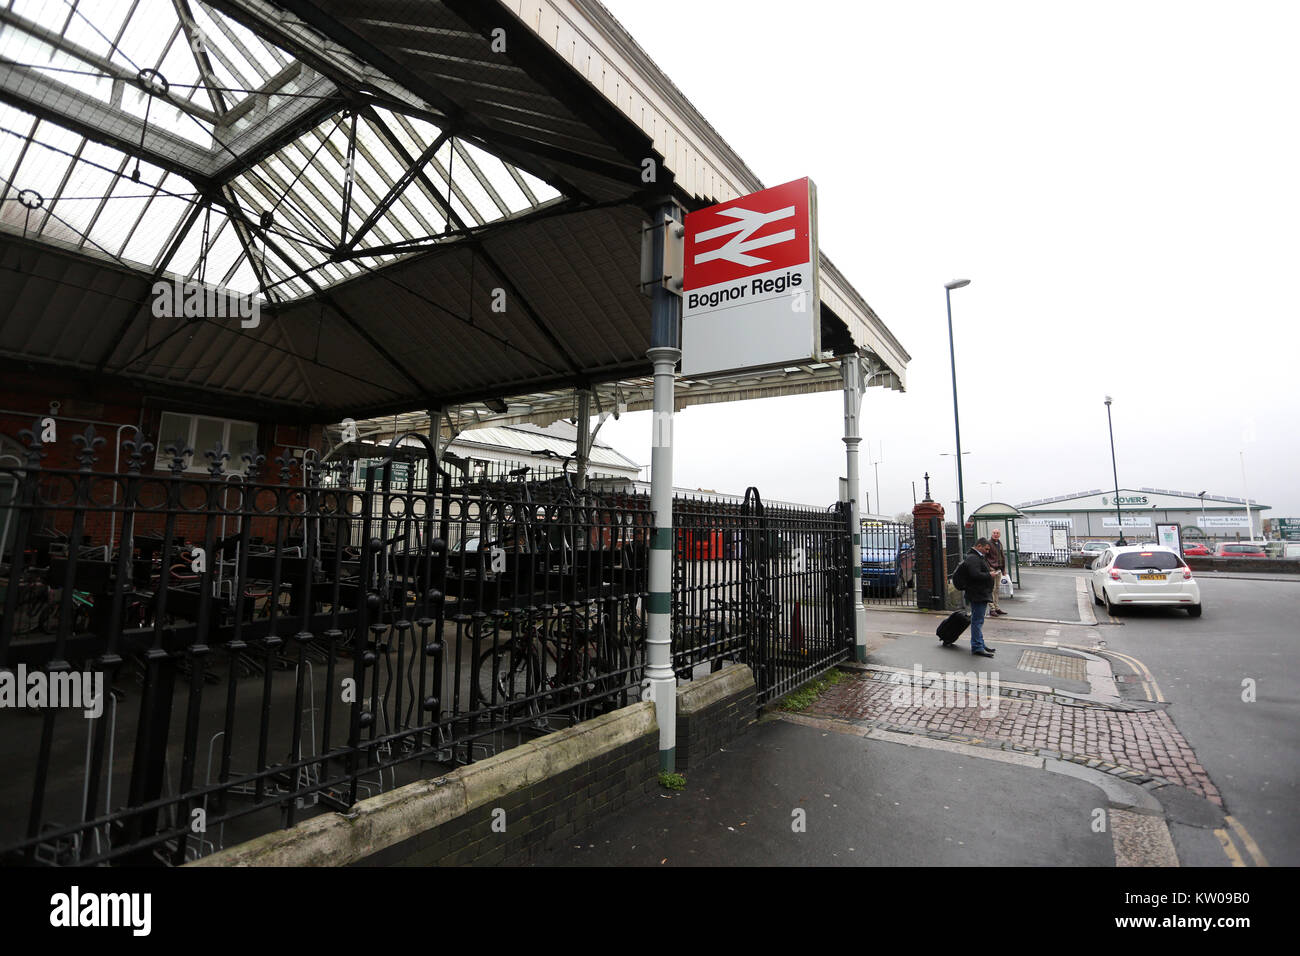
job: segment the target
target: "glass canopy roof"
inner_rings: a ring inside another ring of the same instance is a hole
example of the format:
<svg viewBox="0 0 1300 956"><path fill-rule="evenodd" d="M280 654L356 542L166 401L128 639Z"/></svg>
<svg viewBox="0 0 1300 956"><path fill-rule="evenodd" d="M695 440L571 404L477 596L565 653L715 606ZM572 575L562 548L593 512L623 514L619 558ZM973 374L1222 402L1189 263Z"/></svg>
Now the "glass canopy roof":
<svg viewBox="0 0 1300 956"><path fill-rule="evenodd" d="M399 257L471 235L480 228L554 204L561 194L548 184L440 127L414 102L408 112L394 96L371 96L393 86L344 52L330 52L358 83L348 90L200 0L9 0L0 14L0 230L122 263L153 275L195 279L279 302L300 298Z"/></svg>

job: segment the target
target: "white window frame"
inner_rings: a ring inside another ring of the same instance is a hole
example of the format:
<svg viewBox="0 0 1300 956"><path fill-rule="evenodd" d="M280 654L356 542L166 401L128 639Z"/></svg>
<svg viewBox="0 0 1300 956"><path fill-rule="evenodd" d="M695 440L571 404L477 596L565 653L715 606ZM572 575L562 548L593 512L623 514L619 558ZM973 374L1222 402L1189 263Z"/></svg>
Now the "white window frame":
<svg viewBox="0 0 1300 956"><path fill-rule="evenodd" d="M184 436L185 443L193 452L184 471L190 474L207 474L210 463L204 454L211 448L198 448L194 445L199 421L218 422L222 425L222 448L232 456L223 463L225 474L244 474L246 466L244 462L230 446L231 425L251 426L257 433L258 423L249 421L229 419L209 415L164 410L162 414L189 419L188 435ZM170 470L171 458L163 448L179 435L163 433L158 436L155 464L156 470L165 471ZM162 416L158 428L162 431Z"/></svg>

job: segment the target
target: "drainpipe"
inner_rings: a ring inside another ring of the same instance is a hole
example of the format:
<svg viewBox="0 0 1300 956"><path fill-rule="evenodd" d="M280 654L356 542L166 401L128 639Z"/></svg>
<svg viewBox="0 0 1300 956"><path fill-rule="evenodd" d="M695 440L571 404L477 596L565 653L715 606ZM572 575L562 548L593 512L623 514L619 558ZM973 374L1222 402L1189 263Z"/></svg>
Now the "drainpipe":
<svg viewBox="0 0 1300 956"><path fill-rule="evenodd" d="M652 236L652 313L651 347L646 354L654 366L651 472L651 503L653 522L649 566L648 627L643 698L654 701L660 733L659 757L661 771L675 770L676 723L676 680L671 661L671 592L673 455L672 450L675 368L680 356L680 297L665 287L665 249L669 236ZM676 204L667 201L656 209L652 229L674 229L681 218Z"/></svg>
<svg viewBox="0 0 1300 956"><path fill-rule="evenodd" d="M108 537L108 543L109 549L108 556L111 560L112 548L116 531L116 511L118 483L115 479L113 482L112 507L110 511L110 529ZM121 435L124 428L136 426L125 424L117 426L114 443L114 475L118 475L120 471L120 465Z"/></svg>
<svg viewBox="0 0 1300 956"><path fill-rule="evenodd" d="M861 569L861 528L859 500L860 489L859 468L859 419L862 395L861 360L856 352L841 358L841 369L844 382L844 442L846 447L847 479L844 499L850 506L852 552L850 557L855 648L855 660L861 663L866 661L866 616L862 590Z"/></svg>

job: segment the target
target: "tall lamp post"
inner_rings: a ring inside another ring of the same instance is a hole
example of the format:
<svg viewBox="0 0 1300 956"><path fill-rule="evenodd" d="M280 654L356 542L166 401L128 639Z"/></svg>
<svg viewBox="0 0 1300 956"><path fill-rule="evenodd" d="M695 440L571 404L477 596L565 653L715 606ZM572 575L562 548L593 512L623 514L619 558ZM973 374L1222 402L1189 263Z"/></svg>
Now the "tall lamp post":
<svg viewBox="0 0 1300 956"><path fill-rule="evenodd" d="M1000 481L994 481L992 482L986 481L979 482L989 486L989 503L992 503L993 499L993 486L1003 483Z"/></svg>
<svg viewBox="0 0 1300 956"><path fill-rule="evenodd" d="M1107 408L1108 428L1112 458L1113 473L1115 485L1115 501L1119 531L1119 536L1115 546L1122 547L1127 545L1123 532L1122 517L1120 509L1119 492L1113 435L1113 427L1111 419L1111 408L1112 400L1111 396L1105 395L1104 402Z"/></svg>
<svg viewBox="0 0 1300 956"><path fill-rule="evenodd" d="M958 279L945 284L952 374L955 433L956 437L956 459L958 483L958 510L959 538L961 553L966 554L965 537L964 494L961 461L960 429L958 409L957 386L955 372L955 351L953 343L953 336L951 310L951 291L969 285L970 279Z"/></svg>
<svg viewBox="0 0 1300 956"><path fill-rule="evenodd" d="M1245 496L1245 507L1248 524L1248 540L1255 540L1254 533L1253 516L1251 511L1246 476L1246 468L1244 462L1244 450L1239 453L1241 463L1241 467L1243 479L1243 492Z"/></svg>
<svg viewBox="0 0 1300 956"><path fill-rule="evenodd" d="M942 452L938 454L942 457L954 457L954 469L956 474L956 457L954 452ZM968 456L973 453L970 451L963 451L962 456ZM959 502L956 500L953 501L954 508L957 508Z"/></svg>
<svg viewBox="0 0 1300 956"><path fill-rule="evenodd" d="M877 509L883 513L879 491L879 464L883 463L883 443L880 444L879 450L880 458L876 458L872 457L870 464L873 465L875 473L875 489L877 497ZM870 447L868 449L870 454Z"/></svg>

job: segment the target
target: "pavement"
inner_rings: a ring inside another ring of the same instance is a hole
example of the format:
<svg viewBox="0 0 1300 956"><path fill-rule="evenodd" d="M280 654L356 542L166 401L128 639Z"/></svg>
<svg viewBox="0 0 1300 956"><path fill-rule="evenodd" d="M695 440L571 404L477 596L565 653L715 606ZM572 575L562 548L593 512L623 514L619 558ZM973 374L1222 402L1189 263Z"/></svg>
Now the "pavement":
<svg viewBox="0 0 1300 956"><path fill-rule="evenodd" d="M1108 647L1121 624L1093 606L1077 572L1024 571L1016 598L1002 602L1009 615L988 621L984 638L998 651L994 660L972 656L966 638L945 649L933 635L942 614L876 607L868 611L869 653L866 665L842 664L841 679L799 714L769 708L743 735L690 770L684 791L662 793L625 809L536 861L536 865L900 865L1267 866L1251 835L1226 811L1218 786L1176 725L1157 679L1139 659Z"/></svg>

